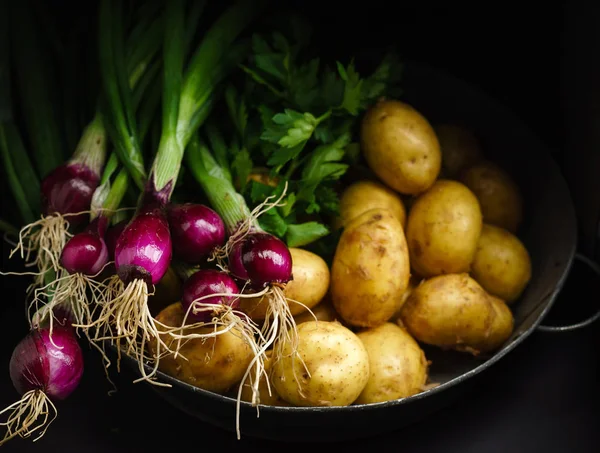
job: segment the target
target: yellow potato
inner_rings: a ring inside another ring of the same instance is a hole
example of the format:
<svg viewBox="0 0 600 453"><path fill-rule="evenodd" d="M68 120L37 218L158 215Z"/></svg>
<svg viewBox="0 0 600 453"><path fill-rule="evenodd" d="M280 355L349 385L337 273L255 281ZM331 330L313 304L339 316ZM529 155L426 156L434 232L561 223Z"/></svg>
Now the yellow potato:
<svg viewBox="0 0 600 453"><path fill-rule="evenodd" d="M408 286L410 274L410 266L405 236L399 221L390 211L382 209L373 209L362 214L350 222L341 234L332 263L330 292L333 305L336 311L347 324L360 327L372 327L382 324L390 319L402 302L402 297Z"/></svg>
<svg viewBox="0 0 600 453"><path fill-rule="evenodd" d="M471 275L489 293L502 299L508 303L513 302L518 299L531 279L531 261L527 250L521 241L513 234L502 228L491 225L484 224L473 263Z"/></svg>
<svg viewBox="0 0 600 453"><path fill-rule="evenodd" d="M419 285L422 280L421 278L415 275L411 275L407 289L404 292L402 296L400 305L397 309L395 313L391 318L391 320L395 320L399 318L402 310L402 308L413 290Z"/></svg>
<svg viewBox="0 0 600 453"><path fill-rule="evenodd" d="M278 396L270 380L267 383L267 379L270 379L270 375L272 367L272 355L271 351L267 351L267 356L264 361L265 370L265 374L262 375L259 383L258 394L260 400L259 403L268 406L289 406L291 405ZM253 392L249 381L243 384L241 395L241 400L252 403Z"/></svg>
<svg viewBox="0 0 600 453"><path fill-rule="evenodd" d="M464 169L474 164L483 159L483 154L478 139L468 130L460 126L452 124L442 124L434 128L440 144L442 156L442 171L444 178L452 179L456 179Z"/></svg>
<svg viewBox="0 0 600 453"><path fill-rule="evenodd" d="M170 266L163 277L155 286L155 290L153 295L149 295L147 304L152 314L156 314L171 304L181 299L182 283L180 278L171 266Z"/></svg>
<svg viewBox="0 0 600 453"><path fill-rule="evenodd" d="M506 322L496 321L499 311L501 316L506 316L505 310L494 305L493 299L479 284L466 273L435 276L425 281L412 291L401 312L401 319L410 334L418 341L443 348L469 352L475 355L495 350L504 342L510 333L506 328Z"/></svg>
<svg viewBox="0 0 600 453"><path fill-rule="evenodd" d="M494 308L495 314L491 331L487 341L490 350L496 349L502 345L509 338L513 331L514 327L514 317L508 305L500 298L490 295L490 299Z"/></svg>
<svg viewBox="0 0 600 453"><path fill-rule="evenodd" d="M299 324L305 322L317 320L330 322L335 321L339 321L339 316L335 310L332 304L330 299L326 297L324 300L311 309L312 313L305 311L298 315L294 316L296 324Z"/></svg>
<svg viewBox="0 0 600 453"><path fill-rule="evenodd" d="M292 270L293 280L287 283L284 291L292 315L296 315L306 311L306 307L311 308L318 304L326 296L330 281L330 270L326 263L319 255L303 249L291 247L290 251L292 258ZM266 296L259 298L240 298L240 304L239 309L245 312L252 319L256 321L264 320L268 306L268 300Z"/></svg>
<svg viewBox="0 0 600 453"><path fill-rule="evenodd" d="M416 341L404 329L393 323L386 323L380 326L359 332L357 335L363 343L369 356L370 379L356 401L357 404L369 404L409 397L422 391L426 383L428 374L428 364L424 353Z"/></svg>
<svg viewBox="0 0 600 453"><path fill-rule="evenodd" d="M284 343L282 358L273 364L272 382L277 392L285 401L297 406L347 406L353 403L362 391L369 378L369 357L363 344L357 336L347 328L336 322L311 321L298 325L298 342L297 355L293 355L290 342Z"/></svg>
<svg viewBox="0 0 600 453"><path fill-rule="evenodd" d="M230 331L222 333L214 337L206 339L192 339L182 343L180 354L175 359L173 353L160 358L159 366L161 371L182 381L200 388L218 393L225 393L233 386L239 383L250 365L253 358L253 352L247 343L235 328ZM181 304L177 302L168 306L156 316L156 320L170 327L181 326L185 314ZM188 330L184 333L191 333L206 334L214 332L214 327L202 327L192 330ZM172 350L176 345L176 340L167 334L162 334L161 338ZM150 348L154 354L156 351L156 345L151 343Z"/></svg>
<svg viewBox="0 0 600 453"><path fill-rule="evenodd" d="M406 221L406 210L403 202L398 194L386 186L378 182L367 180L362 180L352 184L345 189L340 198L340 216L336 220L335 227L343 227L359 215L371 209L381 208L390 210L397 218L404 229Z"/></svg>
<svg viewBox="0 0 600 453"><path fill-rule="evenodd" d="M449 180L438 180L428 191L419 196L412 206L408 216L406 231L406 237L409 249L411 266L418 275L424 277L453 273L468 272L474 257L482 226L482 214L476 197L466 186L458 182Z"/></svg>
<svg viewBox="0 0 600 453"><path fill-rule="evenodd" d="M254 181L264 185L267 185L271 187L277 187L279 180L278 178L269 175L270 171L266 168L259 167L252 170L252 172L248 175L247 182Z"/></svg>
<svg viewBox="0 0 600 453"><path fill-rule="evenodd" d="M440 145L434 130L426 118L411 106L405 103L395 100L380 100L367 110L361 123L360 137L361 149L368 165L377 176L389 187L401 193L416 195L428 189L437 178L441 168L441 156Z"/></svg>
<svg viewBox="0 0 600 453"><path fill-rule="evenodd" d="M462 174L460 179L475 195L478 199L481 207L484 222L501 227L515 234L522 221L523 213L523 202L519 187L510 176L500 167L492 162L486 161L474 165L466 169Z"/></svg>

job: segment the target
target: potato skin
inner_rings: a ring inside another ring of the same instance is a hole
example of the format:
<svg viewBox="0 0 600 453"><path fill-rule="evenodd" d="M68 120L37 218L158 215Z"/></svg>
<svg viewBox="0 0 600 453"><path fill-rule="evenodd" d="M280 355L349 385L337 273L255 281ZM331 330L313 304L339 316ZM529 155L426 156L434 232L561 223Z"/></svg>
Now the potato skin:
<svg viewBox="0 0 600 453"><path fill-rule="evenodd" d="M509 307L504 301L497 297L490 295L490 299L495 312L495 315L490 335L487 339L488 350L496 350L509 338L513 331L514 327L514 318L512 312Z"/></svg>
<svg viewBox="0 0 600 453"><path fill-rule="evenodd" d="M298 357L294 357L289 343L284 344L282 358L273 365L272 382L278 394L286 401L296 406L347 406L353 403L362 391L369 378L369 357L363 344L357 336L347 328L336 322L310 321L298 325Z"/></svg>
<svg viewBox="0 0 600 453"><path fill-rule="evenodd" d="M284 293L287 298L292 315L296 315L307 311L304 306L294 302L300 302L310 309L319 303L327 293L330 282L330 271L326 262L318 254L299 248L289 247L292 258L292 268L293 280L287 283ZM259 321L265 319L268 302L266 297L258 298L240 298L240 309L250 316L252 320Z"/></svg>
<svg viewBox="0 0 600 453"><path fill-rule="evenodd" d="M406 237L409 249L411 266L417 274L423 277L429 277L442 274L468 272L474 257L482 227L482 215L477 198L466 186L458 182L449 180L438 180L428 191L420 195L415 201L409 213L406 231Z"/></svg>
<svg viewBox="0 0 600 453"><path fill-rule="evenodd" d="M332 322L335 321L341 321L331 302L330 298L325 297L321 302L311 309L312 313L305 311L298 315L294 316L296 324L315 320L322 321Z"/></svg>
<svg viewBox="0 0 600 453"><path fill-rule="evenodd" d="M462 172L460 179L475 195L479 201L481 208L484 222L490 224L501 227L515 234L523 219L523 202L519 187L506 171L494 163L486 161L473 165Z"/></svg>
<svg viewBox="0 0 600 453"><path fill-rule="evenodd" d="M494 350L500 345L499 340L505 333L506 323L496 323L497 311L489 294L473 279L465 273L435 276L423 282L412 291L401 312L401 320L411 335L418 341L446 349L452 349L477 354Z"/></svg>
<svg viewBox="0 0 600 453"><path fill-rule="evenodd" d="M182 344L181 353L187 360L180 355L175 359L173 353L162 357L159 363L160 370L169 375L194 386L218 393L224 393L241 381L253 357L252 350L239 333L230 331L208 339L192 339ZM182 325L184 315L184 311L180 302L176 302L163 309L155 318L166 325L173 327ZM214 332L214 327L203 327L188 331L185 333L209 333ZM169 345L175 347L173 338L163 334L162 339ZM155 346L151 344L151 349L155 352Z"/></svg>
<svg viewBox="0 0 600 453"><path fill-rule="evenodd" d="M433 128L424 116L411 106L398 100L380 100L369 108L361 121L360 140L362 152L368 165L377 176L389 187L403 194L416 195L428 189L438 177L441 167L441 154L439 142Z"/></svg>
<svg viewBox="0 0 600 453"><path fill-rule="evenodd" d="M402 228L398 220L390 211L382 209L373 209L362 214L349 223L342 233L337 246L332 265L330 293L334 308L343 320L350 325L360 327L374 327L388 321L396 311L402 302L402 296L408 286L410 275L410 266L406 241Z"/></svg>
<svg viewBox="0 0 600 453"><path fill-rule="evenodd" d="M403 202L399 195L388 187L376 181L362 180L352 184L345 189L340 198L340 215L336 222L336 227L342 227L348 224L352 220L362 213L375 208L382 208L390 210L398 219L404 229L406 222L406 210Z"/></svg>
<svg viewBox="0 0 600 453"><path fill-rule="evenodd" d="M531 279L531 260L527 250L520 239L505 229L491 225L484 224L473 263L471 275L489 293L500 298L508 303L513 302L518 299Z"/></svg>
<svg viewBox="0 0 600 453"><path fill-rule="evenodd" d="M426 383L428 374L428 364L424 352L406 330L393 323L386 323L377 327L361 331L357 335L363 343L369 356L370 379L356 401L357 404L367 404L388 401L411 396L422 391Z"/></svg>
<svg viewBox="0 0 600 453"><path fill-rule="evenodd" d="M442 168L441 172L444 178L450 179L454 179L458 178L463 170L480 161L484 158L479 141L472 132L465 128L454 124L441 124L434 128L440 144L442 156Z"/></svg>

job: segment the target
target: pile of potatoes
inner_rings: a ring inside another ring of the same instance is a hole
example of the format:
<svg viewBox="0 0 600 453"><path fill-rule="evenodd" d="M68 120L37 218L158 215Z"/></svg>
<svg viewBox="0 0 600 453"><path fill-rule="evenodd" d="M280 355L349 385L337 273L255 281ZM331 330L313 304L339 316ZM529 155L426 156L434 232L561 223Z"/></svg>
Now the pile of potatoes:
<svg viewBox="0 0 600 453"><path fill-rule="evenodd" d="M331 268L322 258L307 250L291 248L294 280L284 289L289 302L298 327L298 355L285 354L277 361L266 360L267 377L260 384L260 404L279 406L342 406L382 402L411 396L427 389L430 364L425 355L422 344L472 355L490 354L499 349L512 334L514 321L510 305L519 299L531 278L531 258L517 234L523 217L523 201L518 186L502 168L486 159L478 139L464 127L448 124L433 127L422 114L404 102L383 99L371 107L362 119L360 135L361 153L376 178L355 181L345 188L340 198L340 213L331 226L342 229ZM166 372L188 382L219 393L237 392L237 386L251 361L251 351L232 332L200 345L189 344L185 347L197 349L189 363L162 361ZM255 321L265 320L265 305L245 298L242 308ZM166 325L181 319L181 304L173 304L157 316ZM227 369L223 379L216 379L211 374L219 367ZM248 402L251 398L250 387L245 385L241 397ZM210 349L212 366L205 358ZM284 352L291 351L291 345L285 344Z"/></svg>

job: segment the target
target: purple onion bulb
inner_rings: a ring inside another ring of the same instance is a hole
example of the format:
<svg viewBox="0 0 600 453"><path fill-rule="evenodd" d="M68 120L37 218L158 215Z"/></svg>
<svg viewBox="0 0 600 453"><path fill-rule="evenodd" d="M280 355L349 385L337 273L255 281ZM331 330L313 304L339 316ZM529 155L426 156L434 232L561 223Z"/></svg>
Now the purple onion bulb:
<svg viewBox="0 0 600 453"><path fill-rule="evenodd" d="M235 309L239 306L239 298L235 295L239 294L239 288L233 279L227 274L223 272L215 270L200 270L195 273L186 280L183 286L182 305L185 313L196 299L214 294L231 294L231 296L221 296L207 297L200 302L204 304L225 305L229 306ZM207 310L202 310L195 314L192 308L189 312L188 319L194 322L209 322L212 318L214 312Z"/></svg>
<svg viewBox="0 0 600 453"><path fill-rule="evenodd" d="M115 264L117 272L122 281L127 284L136 279L142 279L148 284L156 284L161 280L169 267L172 255L172 246L168 223L166 217L160 209L154 210L145 210L142 214L136 215L124 229L117 241L115 249Z"/></svg>
<svg viewBox="0 0 600 453"><path fill-rule="evenodd" d="M286 283L292 279L292 258L289 249L285 243L276 237L267 233L251 233L239 244L233 248L228 259L230 272L239 279L248 280L253 288L263 288L273 283Z"/></svg>
<svg viewBox="0 0 600 453"><path fill-rule="evenodd" d="M55 325L50 339L49 330L44 328L31 330L18 344L13 351L9 366L10 377L15 388L22 395L31 390L42 390L50 399L62 400L68 397L79 384L84 369L82 351L72 330Z"/></svg>
<svg viewBox="0 0 600 453"><path fill-rule="evenodd" d="M72 163L59 166L44 178L41 184L41 188L42 208L45 215L51 215L55 213L63 214L72 214L87 211L89 211L93 194L98 185L100 180L99 175L85 165L78 163ZM69 224L76 225L83 223L89 216L85 214L81 214L76 216L68 216Z"/></svg>
<svg viewBox="0 0 600 453"><path fill-rule="evenodd" d="M108 259L113 262L115 255L116 244L119 237L129 222L127 220L123 220L114 225L108 229L105 235L105 241L108 251Z"/></svg>
<svg viewBox="0 0 600 453"><path fill-rule="evenodd" d="M169 208L168 217L172 239L174 256L190 264L198 264L209 255L215 248L224 244L225 240L225 226L223 221L217 213L205 205L188 203L179 205L173 205Z"/></svg>

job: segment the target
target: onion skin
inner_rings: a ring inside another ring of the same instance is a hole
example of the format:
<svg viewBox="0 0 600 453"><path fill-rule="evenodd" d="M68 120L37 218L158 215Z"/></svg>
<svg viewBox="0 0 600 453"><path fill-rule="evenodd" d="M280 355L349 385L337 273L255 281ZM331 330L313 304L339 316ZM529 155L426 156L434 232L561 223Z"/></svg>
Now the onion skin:
<svg viewBox="0 0 600 453"><path fill-rule="evenodd" d="M84 370L82 351L72 330L63 328L55 325L52 334L52 341L48 329L35 329L30 331L15 348L11 357L9 368L11 380L16 390L22 395L31 390L41 390L50 398L56 400L64 400L75 390L81 379Z"/></svg>
<svg viewBox="0 0 600 453"><path fill-rule="evenodd" d="M172 255L172 243L167 219L162 209L150 210L146 209L129 223L118 238L115 249L115 264L118 275L125 284L139 278L150 284L156 284L161 280L169 267Z"/></svg>
<svg viewBox="0 0 600 453"><path fill-rule="evenodd" d="M105 241L108 251L108 259L113 262L115 255L116 244L118 239L128 223L128 220L123 220L109 228L108 229L105 235Z"/></svg>
<svg viewBox="0 0 600 453"><path fill-rule="evenodd" d="M238 242L233 246L231 251L228 257L228 266L229 270L233 276L242 281L247 281L249 278L248 274L243 264L242 259L243 242Z"/></svg>
<svg viewBox="0 0 600 453"><path fill-rule="evenodd" d="M51 215L57 213L62 215L79 213L90 210L91 202L93 194L99 183L100 179L99 175L85 165L78 163L72 163L59 166L44 178L41 184L41 188L42 210L45 215ZM78 225L85 222L88 216L85 213L74 216L68 216L69 223L73 225Z"/></svg>
<svg viewBox="0 0 600 453"><path fill-rule="evenodd" d="M226 305L236 309L239 305L239 298L235 297L239 293L239 289L233 278L221 271L207 269L196 272L185 281L183 288L182 307L186 313L193 302L201 297L207 296L211 294L220 294L224 293L231 294L231 296L217 296L204 299L200 302L205 304ZM209 311L203 311L195 314L190 310L187 319L196 322L209 322L212 318L213 314Z"/></svg>
<svg viewBox="0 0 600 453"><path fill-rule="evenodd" d="M108 249L103 237L106 230L107 220L103 215L93 220L84 232L77 234L70 239L65 246L61 254L61 264L70 274L79 273L86 275L95 275L99 273L108 261Z"/></svg>
<svg viewBox="0 0 600 453"><path fill-rule="evenodd" d="M237 278L244 279L244 272L253 288L263 288L274 283L286 283L292 279L292 259L290 251L284 242L274 236L267 233L251 233L246 237L238 250L233 250L229 260L230 270Z"/></svg>
<svg viewBox="0 0 600 453"><path fill-rule="evenodd" d="M168 214L169 225L172 238L174 256L190 264L198 264L212 252L216 247L221 246L225 243L225 226L223 220L215 211L204 205L187 203L179 205L173 205L169 207Z"/></svg>

